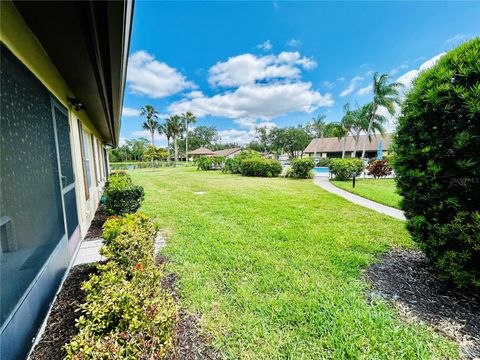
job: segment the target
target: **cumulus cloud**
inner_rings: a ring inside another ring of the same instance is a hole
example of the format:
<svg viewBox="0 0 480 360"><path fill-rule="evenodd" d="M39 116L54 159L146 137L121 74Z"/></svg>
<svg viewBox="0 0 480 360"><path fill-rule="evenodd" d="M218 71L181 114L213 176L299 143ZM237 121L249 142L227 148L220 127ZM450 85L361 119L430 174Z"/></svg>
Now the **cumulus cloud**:
<svg viewBox="0 0 480 360"><path fill-rule="evenodd" d="M162 62L157 61L154 56L145 51L141 50L134 53L129 57L129 63L127 75L127 82L129 89L132 93L145 95L151 98L162 98L190 89L196 88L195 84L187 80L186 77L177 70Z"/></svg>
<svg viewBox="0 0 480 360"><path fill-rule="evenodd" d="M286 42L287 47L288 46L293 47L297 47L301 46L302 42L300 40L296 39L291 39Z"/></svg>
<svg viewBox="0 0 480 360"><path fill-rule="evenodd" d="M233 57L224 62L219 62L210 68L208 80L212 86L227 87L236 87L244 85L253 84L260 81L266 81L292 79L299 79L302 69L310 70L316 67L316 63L313 59L301 56L299 52L283 52L278 55L257 56L252 54L244 54Z"/></svg>
<svg viewBox="0 0 480 360"><path fill-rule="evenodd" d="M367 86L360 88L357 93L358 96L364 96L372 91L372 85L367 85Z"/></svg>
<svg viewBox="0 0 480 360"><path fill-rule="evenodd" d="M128 107L123 107L122 112L122 117L131 117L138 116L140 115L140 111L137 109L132 108Z"/></svg>
<svg viewBox="0 0 480 360"><path fill-rule="evenodd" d="M168 107L168 111L175 113L191 111L200 117L208 115L235 119L242 118L257 118L267 120L294 111L301 111L310 113L323 106L332 106L334 102L330 93L323 95L317 91L312 89L312 84L309 82L294 82L288 83L254 84L241 86L234 91L231 91L209 97L205 96L192 99L186 99L173 103Z"/></svg>
<svg viewBox="0 0 480 360"><path fill-rule="evenodd" d="M420 72L428 69L435 65L440 58L447 53L443 52L439 54L426 61L420 66L418 70L411 70L404 74L398 78L397 78L396 82L400 83L404 85L404 92L408 91L411 87L414 80L418 75Z"/></svg>
<svg viewBox="0 0 480 360"><path fill-rule="evenodd" d="M256 46L258 48L264 51L268 51L272 49L273 47L272 42L271 44L270 40L268 40L263 43Z"/></svg>
<svg viewBox="0 0 480 360"><path fill-rule="evenodd" d="M363 80L363 77L359 76L356 76L350 80L349 84L340 94L341 97L347 96L348 95L354 91L357 87L359 83Z"/></svg>

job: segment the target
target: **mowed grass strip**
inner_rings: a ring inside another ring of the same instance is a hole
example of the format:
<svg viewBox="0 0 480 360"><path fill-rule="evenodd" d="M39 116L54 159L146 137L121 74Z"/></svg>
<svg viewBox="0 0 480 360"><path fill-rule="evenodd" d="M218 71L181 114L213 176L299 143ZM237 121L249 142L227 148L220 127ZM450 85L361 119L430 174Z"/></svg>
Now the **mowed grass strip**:
<svg viewBox="0 0 480 360"><path fill-rule="evenodd" d="M363 197L382 204L399 209L401 209L400 202L402 198L396 191L395 179L356 179L355 189L352 186L352 180L344 181L337 181L333 180L332 184L342 189Z"/></svg>
<svg viewBox="0 0 480 360"><path fill-rule="evenodd" d="M226 358L243 359L338 359L353 358L376 359L420 359L457 357L457 349L452 343L425 326L403 323L393 308L378 298L369 304L366 298L367 284L362 280L361 271L375 260L375 256L389 247L413 247L403 223L352 204L317 187L311 181L275 178L250 178L213 172L202 172L191 169L180 168L155 170L131 171L134 182L145 187L146 195L143 211L155 217L167 234L167 245L163 252L172 259L168 269L180 275L180 292L183 304L189 311L202 314L201 326L212 335L213 345L221 350Z"/></svg>

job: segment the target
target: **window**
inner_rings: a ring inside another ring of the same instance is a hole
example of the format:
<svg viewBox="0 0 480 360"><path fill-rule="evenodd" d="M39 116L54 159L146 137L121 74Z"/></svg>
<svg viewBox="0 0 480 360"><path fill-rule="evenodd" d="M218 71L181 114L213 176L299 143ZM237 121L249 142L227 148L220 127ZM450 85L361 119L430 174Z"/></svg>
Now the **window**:
<svg viewBox="0 0 480 360"><path fill-rule="evenodd" d="M95 175L96 185L98 185L99 181L98 171L97 164L97 159L96 148L95 144L96 144L95 138L92 133L91 135L90 133L91 143L92 154L93 164L94 173Z"/></svg>
<svg viewBox="0 0 480 360"><path fill-rule="evenodd" d="M83 175L84 181L84 186L85 196L88 201L89 197L89 185L91 181L91 179L89 182L89 176L87 176L87 166L85 146L84 132L83 129L82 124L79 119L78 121L77 119L78 131L79 133L80 149L82 160Z"/></svg>

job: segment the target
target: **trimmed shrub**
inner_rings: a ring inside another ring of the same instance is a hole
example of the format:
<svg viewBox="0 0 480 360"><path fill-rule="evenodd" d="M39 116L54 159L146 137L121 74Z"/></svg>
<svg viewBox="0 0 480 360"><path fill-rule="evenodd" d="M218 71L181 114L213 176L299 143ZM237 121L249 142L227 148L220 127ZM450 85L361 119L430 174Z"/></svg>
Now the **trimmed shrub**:
<svg viewBox="0 0 480 360"><path fill-rule="evenodd" d="M336 180L344 181L348 179L354 175L352 174L360 175L364 168L363 162L359 159L355 158L346 159L342 159L331 159L329 169L330 167L330 172L334 175Z"/></svg>
<svg viewBox="0 0 480 360"><path fill-rule="evenodd" d="M368 164L366 168L368 175L372 175L375 178L385 177L386 176L391 175L392 171L392 167L387 160L374 160Z"/></svg>
<svg viewBox="0 0 480 360"><path fill-rule="evenodd" d="M259 154L257 152L250 150L244 150L238 155L232 158L227 159L225 162L224 169L223 167L223 172L235 174L241 174L241 162L246 159L257 158L261 158Z"/></svg>
<svg viewBox="0 0 480 360"><path fill-rule="evenodd" d="M106 196L106 200L105 204L108 212L115 215L122 215L128 213L133 213L139 209L144 198L144 191L143 187L133 184L129 175L123 172L116 172L109 177L105 185L104 194Z"/></svg>
<svg viewBox="0 0 480 360"><path fill-rule="evenodd" d="M249 159L242 160L241 165L241 173L243 176L266 177L278 177L282 170L282 165L276 160L267 159L259 158L253 158Z"/></svg>
<svg viewBox="0 0 480 360"><path fill-rule="evenodd" d="M443 278L460 287L474 287L480 290L480 165L479 161L480 139L480 37L460 46L442 57L434 67L420 74L414 83L413 89L407 94L397 129L394 165L399 192L403 197L402 206L408 220L408 228L414 240L418 242L435 268Z"/></svg>
<svg viewBox="0 0 480 360"><path fill-rule="evenodd" d="M162 271L154 263L154 241L156 230L154 223L144 214L130 214L123 218L111 217L104 224L105 245L100 252L109 260L106 264L98 266L99 274L92 274L89 280L82 284L82 289L86 294L85 303L80 306L81 315L77 321L78 333L66 347L67 359L148 359L152 358L159 359L165 358L172 350L173 328L177 319L177 308L172 295L161 289Z"/></svg>
<svg viewBox="0 0 480 360"><path fill-rule="evenodd" d="M288 177L302 178L304 179L313 177L312 176L312 170L315 166L315 163L313 158L299 158L295 159L292 159L290 163L291 163L291 172Z"/></svg>

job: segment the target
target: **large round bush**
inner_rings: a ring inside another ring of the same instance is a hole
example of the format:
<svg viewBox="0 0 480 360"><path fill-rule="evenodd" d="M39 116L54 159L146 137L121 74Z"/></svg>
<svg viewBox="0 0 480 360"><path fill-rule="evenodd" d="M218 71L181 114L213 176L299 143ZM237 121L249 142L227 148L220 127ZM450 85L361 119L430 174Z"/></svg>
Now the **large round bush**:
<svg viewBox="0 0 480 360"><path fill-rule="evenodd" d="M396 158L394 163L398 187L403 198L403 207L408 220L408 228L414 238L422 247L433 264L442 276L460 287L480 287L480 39L478 38L463 45L443 56L435 66L421 74L415 82L412 90L407 95L399 121L395 143Z"/></svg>

